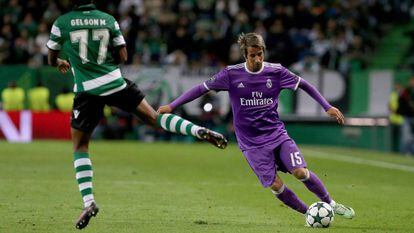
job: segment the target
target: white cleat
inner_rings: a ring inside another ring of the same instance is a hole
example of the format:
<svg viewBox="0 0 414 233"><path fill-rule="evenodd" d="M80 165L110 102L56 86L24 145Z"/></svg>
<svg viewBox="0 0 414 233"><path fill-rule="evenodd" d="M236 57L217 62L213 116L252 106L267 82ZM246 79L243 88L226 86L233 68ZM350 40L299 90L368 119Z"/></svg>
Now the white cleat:
<svg viewBox="0 0 414 233"><path fill-rule="evenodd" d="M334 213L337 215L343 216L344 218L351 219L355 216L355 210L354 212L353 208L345 206L341 204L337 203L335 203L335 205L333 207Z"/></svg>

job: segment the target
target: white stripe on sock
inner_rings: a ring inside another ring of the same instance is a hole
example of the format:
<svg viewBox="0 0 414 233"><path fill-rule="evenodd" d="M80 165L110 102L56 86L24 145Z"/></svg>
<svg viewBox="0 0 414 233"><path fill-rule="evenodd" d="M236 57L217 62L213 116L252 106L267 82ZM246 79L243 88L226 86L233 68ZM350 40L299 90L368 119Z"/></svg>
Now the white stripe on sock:
<svg viewBox="0 0 414 233"><path fill-rule="evenodd" d="M201 127L194 125L191 129L191 131L192 135L197 137L200 138L200 137L197 133L197 132Z"/></svg>
<svg viewBox="0 0 414 233"><path fill-rule="evenodd" d="M170 124L170 131L172 132L176 132L176 127L175 127L177 123L180 119L180 117L176 116L174 116L171 121Z"/></svg>
<svg viewBox="0 0 414 233"><path fill-rule="evenodd" d="M85 171L77 172L76 175L76 179L78 179L86 177L92 177L93 175L93 171L91 170L87 170Z"/></svg>
<svg viewBox="0 0 414 233"><path fill-rule="evenodd" d="M185 135L187 135L186 128L189 123L190 125L190 122L186 120L184 120L181 125L180 130L181 133Z"/></svg>
<svg viewBox="0 0 414 233"><path fill-rule="evenodd" d="M279 195L279 194L283 193L283 192L285 189L285 185L284 185L277 191L276 191L272 189L271 188L271 192L275 195Z"/></svg>
<svg viewBox="0 0 414 233"><path fill-rule="evenodd" d="M81 191L88 188L92 188L92 182L83 182L85 183L80 183L79 186L79 190Z"/></svg>
<svg viewBox="0 0 414 233"><path fill-rule="evenodd" d="M93 201L94 203L94 196L93 194L89 194L83 197L84 207L88 207Z"/></svg>
<svg viewBox="0 0 414 233"><path fill-rule="evenodd" d="M161 118L161 127L165 129L167 129L166 125L166 121L168 117L170 114L163 114Z"/></svg>
<svg viewBox="0 0 414 233"><path fill-rule="evenodd" d="M75 168L80 166L87 165L92 165L91 162L92 161L88 158L80 158L82 159L78 159L74 161L74 166Z"/></svg>

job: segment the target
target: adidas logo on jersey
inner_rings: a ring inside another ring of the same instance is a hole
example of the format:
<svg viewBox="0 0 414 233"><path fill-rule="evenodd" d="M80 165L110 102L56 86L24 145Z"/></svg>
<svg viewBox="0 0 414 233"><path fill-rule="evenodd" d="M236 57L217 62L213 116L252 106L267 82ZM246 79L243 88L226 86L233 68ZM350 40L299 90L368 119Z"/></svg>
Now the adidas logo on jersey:
<svg viewBox="0 0 414 233"><path fill-rule="evenodd" d="M241 81L237 87L238 88L244 88L245 87L243 83Z"/></svg>

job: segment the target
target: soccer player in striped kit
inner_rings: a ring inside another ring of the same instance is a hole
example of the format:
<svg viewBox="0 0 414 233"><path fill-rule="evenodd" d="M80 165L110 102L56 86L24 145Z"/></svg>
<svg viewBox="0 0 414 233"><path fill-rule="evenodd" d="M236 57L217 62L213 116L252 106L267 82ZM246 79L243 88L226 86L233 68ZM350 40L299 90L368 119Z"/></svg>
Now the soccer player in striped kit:
<svg viewBox="0 0 414 233"><path fill-rule="evenodd" d="M87 226L91 217L96 215L99 210L96 204L92 187L92 180L93 174L91 161L89 157L88 147L92 132L102 117L104 105L114 106L134 114L155 127L161 127L166 131L188 135L207 141L220 148L224 149L228 141L220 134L196 125L175 115L169 114L158 114L146 101L143 94L134 83L123 78L118 64L125 62L127 58L126 44L118 24L112 16L96 9L92 0L73 0L74 7L72 11L57 18L52 27L50 37L47 46L49 48L48 61L50 65L58 68L60 72L66 73L70 68L73 74L75 83L74 88L75 95L71 123L71 131L74 147L74 163L78 185L84 202L84 208L76 223L76 228L81 229ZM68 55L68 61L58 58L61 49Z"/></svg>
<svg viewBox="0 0 414 233"><path fill-rule="evenodd" d="M279 92L284 89L296 90L300 88L306 92L323 107L328 116L335 118L339 124L344 124L344 116L338 109L330 105L312 85L305 80L291 72L280 64L264 62L265 44L262 37L256 33L240 34L238 42L242 53L245 59L244 63L228 66L215 75L209 80L191 89L169 104L160 107L157 112L164 113L172 112L175 108L199 97L211 90L218 91L228 91L233 113L233 121L239 146L248 163L257 176L264 187L269 187L274 195L286 205L304 215L309 207L294 194L283 182L277 174L278 171L291 173L322 201L328 203L333 207L335 214L349 218L353 218L355 214L354 209L335 202L331 197L320 179L307 168L307 164L301 152L294 141L289 136L277 112Z"/></svg>

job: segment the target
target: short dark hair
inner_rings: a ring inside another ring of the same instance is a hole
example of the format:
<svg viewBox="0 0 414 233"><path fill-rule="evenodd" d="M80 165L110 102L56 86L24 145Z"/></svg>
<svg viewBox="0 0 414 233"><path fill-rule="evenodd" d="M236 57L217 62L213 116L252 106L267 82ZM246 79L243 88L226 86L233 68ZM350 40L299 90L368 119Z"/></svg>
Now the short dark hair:
<svg viewBox="0 0 414 233"><path fill-rule="evenodd" d="M250 47L255 47L262 48L264 52L266 48L266 46L262 36L256 33L246 33L248 34L241 33L238 38L238 39L237 43L239 44L241 52L243 53L246 58L247 54L247 48Z"/></svg>
<svg viewBox="0 0 414 233"><path fill-rule="evenodd" d="M72 3L73 7L78 7L83 5L92 4L94 3L94 0L72 0Z"/></svg>

